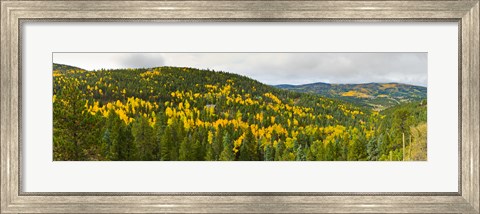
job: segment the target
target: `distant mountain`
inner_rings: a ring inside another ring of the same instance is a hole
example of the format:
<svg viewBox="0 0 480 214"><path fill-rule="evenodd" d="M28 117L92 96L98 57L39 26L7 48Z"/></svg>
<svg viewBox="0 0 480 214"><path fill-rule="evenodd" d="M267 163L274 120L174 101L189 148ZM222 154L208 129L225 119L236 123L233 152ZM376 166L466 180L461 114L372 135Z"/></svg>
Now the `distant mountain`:
<svg viewBox="0 0 480 214"><path fill-rule="evenodd" d="M386 108L394 106L398 104L423 100L427 98L427 89L426 87L397 83L377 83L355 84L331 84L318 82L320 83L305 84L303 85L290 85L286 84L278 85L274 87L299 92L312 93L331 98L335 98L354 103L365 107L369 107L378 110L382 110Z"/></svg>

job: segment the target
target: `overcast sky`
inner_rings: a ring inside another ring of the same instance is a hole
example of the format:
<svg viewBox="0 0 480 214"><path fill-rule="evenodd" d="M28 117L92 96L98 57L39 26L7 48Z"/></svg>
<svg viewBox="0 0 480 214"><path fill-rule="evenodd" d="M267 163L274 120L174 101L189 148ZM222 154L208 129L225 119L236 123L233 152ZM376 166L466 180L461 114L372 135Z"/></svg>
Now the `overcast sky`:
<svg viewBox="0 0 480 214"><path fill-rule="evenodd" d="M105 68L133 68L167 66L191 67L236 73L250 77L266 84L274 85L279 84L304 84L317 82L334 83L366 83L375 82L382 83L395 82L416 85L427 86L427 53L53 53L53 63L67 64L89 70Z"/></svg>

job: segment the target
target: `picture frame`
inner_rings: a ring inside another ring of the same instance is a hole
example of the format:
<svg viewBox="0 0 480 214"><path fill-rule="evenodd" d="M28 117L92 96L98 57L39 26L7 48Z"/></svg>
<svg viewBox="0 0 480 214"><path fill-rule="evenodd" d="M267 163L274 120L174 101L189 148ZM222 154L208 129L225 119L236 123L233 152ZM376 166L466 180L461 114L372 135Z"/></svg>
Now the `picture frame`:
<svg viewBox="0 0 480 214"><path fill-rule="evenodd" d="M480 125L479 92L480 88L479 63L479 1L387 1L210 1L43 1L9 1L1 0L1 44L0 67L1 71L0 154L0 197L0 213L193 213L394 213L480 213L479 161ZM140 21L188 22L213 21L230 22L251 21L345 22L393 22L420 21L429 22L450 21L457 22L459 26L459 77L461 111L459 120L460 132L459 193L330 193L326 192L312 193L266 193L262 192L242 193L201 193L197 192L185 193L30 193L21 191L21 119L20 91L21 83L21 52L20 27L23 21L42 21L97 21L122 22L135 20Z"/></svg>

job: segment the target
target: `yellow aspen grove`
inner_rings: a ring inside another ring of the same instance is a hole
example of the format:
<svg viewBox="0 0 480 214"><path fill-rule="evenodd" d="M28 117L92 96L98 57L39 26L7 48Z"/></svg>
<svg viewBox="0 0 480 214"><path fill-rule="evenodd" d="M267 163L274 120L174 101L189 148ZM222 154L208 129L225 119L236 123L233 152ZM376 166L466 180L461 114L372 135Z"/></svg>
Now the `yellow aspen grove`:
<svg viewBox="0 0 480 214"><path fill-rule="evenodd" d="M148 68L86 70L65 65L54 64L53 77L54 151L54 160L151 161L369 161L427 160L426 136L427 128L427 113L426 89L397 83L384 88L381 84L359 84L354 86L337 84L314 85L268 85L249 77L221 71L192 68L167 66ZM77 133L86 134L81 138L76 137ZM315 92L324 89L323 94Z"/></svg>

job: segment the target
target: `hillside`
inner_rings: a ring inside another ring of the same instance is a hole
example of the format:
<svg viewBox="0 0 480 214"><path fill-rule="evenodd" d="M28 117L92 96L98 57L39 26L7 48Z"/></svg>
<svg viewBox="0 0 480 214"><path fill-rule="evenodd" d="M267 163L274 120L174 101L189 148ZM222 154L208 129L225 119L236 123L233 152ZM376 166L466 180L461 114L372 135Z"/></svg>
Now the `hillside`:
<svg viewBox="0 0 480 214"><path fill-rule="evenodd" d="M87 70L84 70L84 69L73 66L68 65L60 64L53 63L53 71L58 71L65 72L71 70L85 71Z"/></svg>
<svg viewBox="0 0 480 214"><path fill-rule="evenodd" d="M274 87L298 92L302 92L318 94L326 97L335 98L357 104L358 105L378 110L382 110L402 103L406 103L416 101L420 101L426 99L427 95L427 89L426 87L395 83L384 83L348 84L338 84L316 83L311 84L297 85L278 85Z"/></svg>
<svg viewBox="0 0 480 214"><path fill-rule="evenodd" d="M399 134L391 128L381 125L383 118L397 114L398 110L385 111L388 115L339 100L323 97L315 94L294 92L269 86L247 77L225 72L178 67L163 67L139 69L124 69L89 71L73 67L54 65L53 75L54 79L53 93L54 119L54 160L160 160L164 161L179 160L265 161L344 160L399 160ZM412 118L401 117L397 122L404 126L403 133L409 136L411 131L404 127L414 127L423 122L424 118ZM421 106L409 106L401 111L412 112L424 107L425 103ZM422 140L416 137L413 142Z"/></svg>

